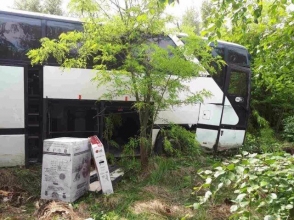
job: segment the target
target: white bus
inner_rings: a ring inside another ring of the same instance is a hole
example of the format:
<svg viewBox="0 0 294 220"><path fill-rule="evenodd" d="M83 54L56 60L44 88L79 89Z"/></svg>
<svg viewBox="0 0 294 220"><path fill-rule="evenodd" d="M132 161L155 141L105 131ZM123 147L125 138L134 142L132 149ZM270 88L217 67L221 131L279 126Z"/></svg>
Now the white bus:
<svg viewBox="0 0 294 220"><path fill-rule="evenodd" d="M62 137L88 137L95 134L102 139L105 126L105 117L111 114L120 114L123 122L114 132L113 138L121 147L132 137L138 133L139 127L138 115L131 107L135 98L128 95L112 100L103 100L98 102L97 98L103 93L103 88L97 88L96 84L91 82L95 73L90 69L73 69L63 72L53 60L49 59L46 65L32 67L26 55L29 50L40 46L41 37L57 38L61 33L76 30L82 30L82 24L77 20L56 16L13 10L6 11L0 10L0 160L0 167L7 166L25 165L41 161L43 140L47 138ZM161 111L152 133L152 137L155 150L162 149L160 138L160 129L170 122L180 125L196 133L196 138L203 147L209 150L221 150L239 147L243 144L249 113L250 85L250 72L248 51L240 45L220 41L212 52L221 56L229 64L216 74L205 73L190 82L190 89L194 91L205 89L211 92L211 96L204 99L203 103L180 107L176 107L165 111ZM159 38L159 44L177 46L183 43L180 38L173 36ZM109 151L113 150L111 146L105 146Z"/></svg>

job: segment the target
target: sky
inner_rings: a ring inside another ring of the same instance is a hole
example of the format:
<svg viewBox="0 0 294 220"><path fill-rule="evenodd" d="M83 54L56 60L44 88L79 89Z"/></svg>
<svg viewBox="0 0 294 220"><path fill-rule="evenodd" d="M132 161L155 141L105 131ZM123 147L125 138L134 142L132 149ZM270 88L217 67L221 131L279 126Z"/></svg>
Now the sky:
<svg viewBox="0 0 294 220"><path fill-rule="evenodd" d="M167 8L167 12L172 14L177 17L181 17L186 10L186 9L194 6L195 7L199 9L200 9L201 5L203 0L178 0L180 1L179 5L177 2L174 7L170 6ZM4 9L11 8L13 5L14 0L0 0L0 9ZM69 1L70 0L64 0L63 7L63 9L66 9L66 6Z"/></svg>

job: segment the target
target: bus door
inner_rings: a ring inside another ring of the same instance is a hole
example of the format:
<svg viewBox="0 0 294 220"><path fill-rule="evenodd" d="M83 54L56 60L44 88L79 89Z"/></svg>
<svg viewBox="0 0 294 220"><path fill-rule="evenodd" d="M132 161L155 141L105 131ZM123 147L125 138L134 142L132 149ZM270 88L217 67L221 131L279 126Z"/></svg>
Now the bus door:
<svg viewBox="0 0 294 220"><path fill-rule="evenodd" d="M218 150L228 149L229 148L240 147L243 143L249 115L250 84L251 73L249 68L233 65L227 66L227 71L225 79L225 84L224 93L225 97L224 102L224 107L221 122L218 146Z"/></svg>

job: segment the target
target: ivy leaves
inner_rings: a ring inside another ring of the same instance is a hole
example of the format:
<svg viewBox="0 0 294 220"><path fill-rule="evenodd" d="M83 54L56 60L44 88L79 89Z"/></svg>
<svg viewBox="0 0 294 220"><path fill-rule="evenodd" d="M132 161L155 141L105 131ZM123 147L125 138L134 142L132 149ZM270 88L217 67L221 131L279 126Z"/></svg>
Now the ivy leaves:
<svg viewBox="0 0 294 220"><path fill-rule="evenodd" d="M194 208L198 208L216 195L220 189L227 189L232 190L234 198L230 200L234 203L230 209L232 213L231 219L261 219L261 215L263 219L286 219L290 217L294 202L294 157L288 154L275 153L269 154L251 154L245 152L228 161L223 162L210 170L199 171L199 174L205 179L205 183L193 190L207 189L204 196L200 196L198 202L193 205Z"/></svg>

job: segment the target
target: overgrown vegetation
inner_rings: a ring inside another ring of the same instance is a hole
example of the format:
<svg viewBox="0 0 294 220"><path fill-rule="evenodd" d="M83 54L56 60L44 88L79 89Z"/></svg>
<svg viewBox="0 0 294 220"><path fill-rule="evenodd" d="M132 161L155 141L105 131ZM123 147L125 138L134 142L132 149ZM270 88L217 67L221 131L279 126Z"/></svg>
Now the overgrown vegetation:
<svg viewBox="0 0 294 220"><path fill-rule="evenodd" d="M185 155L190 155L195 157L196 159L200 154L200 147L199 143L195 140L195 132L193 132L181 126L172 124L169 128L170 129L162 129L160 134L162 138L163 143L162 148L164 149L155 149L156 152L160 155L164 153L167 155L170 155L178 157ZM157 140L160 141L162 140Z"/></svg>
<svg viewBox="0 0 294 220"><path fill-rule="evenodd" d="M253 134L249 133L246 134L246 137L244 145L241 150L247 151L251 153L266 153L277 152L281 151L282 147L282 141L279 141L275 135L273 129L269 128L263 128Z"/></svg>
<svg viewBox="0 0 294 220"><path fill-rule="evenodd" d="M293 210L294 196L293 192L294 182L293 176L294 176L293 162L294 158L292 155L283 153L251 154L244 152L231 160L227 160L214 166L212 170L204 170L198 173L205 179L205 183L200 186L195 188L196 192L202 189L206 190L205 195L199 197L199 202L193 205L196 209L202 204L213 198L225 187L231 189L234 193L230 195L230 200L233 204L230 208L232 214L229 218L234 219L289 219L293 218Z"/></svg>
<svg viewBox="0 0 294 220"><path fill-rule="evenodd" d="M252 81L251 102L252 116L251 120L252 124L257 131L261 128L258 122L260 117L266 120L268 124L278 136L283 131L283 120L293 114L294 106L293 99L291 99L293 88L293 79L292 75L293 69L293 53L288 51L292 51L293 45L291 38L293 30L293 9L291 1L269 1L271 0L261 1L257 0L244 2L235 0L228 0L222 1L216 0L212 0L210 6L210 16L207 17L206 28L203 32L206 36L216 37L243 45L248 48L251 55Z"/></svg>
<svg viewBox="0 0 294 220"><path fill-rule="evenodd" d="M284 129L283 132L283 136L285 139L286 140L290 142L294 142L294 116L289 116L283 120Z"/></svg>
<svg viewBox="0 0 294 220"><path fill-rule="evenodd" d="M107 146L111 147L115 147L117 148L119 147L118 143L117 143L112 139L114 131L122 125L122 120L121 115L115 114L110 114L109 116L105 117L105 127L103 135L103 137L106 142Z"/></svg>
<svg viewBox="0 0 294 220"><path fill-rule="evenodd" d="M91 215L94 219L180 219L184 217L184 219L207 219L205 211L202 215L185 206L193 201L193 196L191 196L193 186L199 182L201 182L201 178L196 174L199 167L204 165L207 166L215 161L209 157L206 158L202 157L195 161L193 157L185 156L178 158L152 157L148 173L140 174L134 172L127 175L115 188L115 194L108 196L97 196L94 194L90 194L76 203L76 208L85 204L83 203L94 204L89 207Z"/></svg>
<svg viewBox="0 0 294 220"><path fill-rule="evenodd" d="M197 170L201 167L208 166L216 161L210 157L200 157L196 160L190 154L179 158L167 157L152 157L150 165L146 173L140 173L133 170L127 173L120 182L114 186L114 194L107 196L97 193L88 193L72 204L68 205L63 203L52 203L39 200L40 186L40 181L35 181L36 184L27 185L27 181L32 179L37 180L41 180L41 166L37 167L32 171L20 168L0 169L0 172L6 172L11 180L10 185L19 185L13 181L17 179L20 173L24 182L19 184L21 188L17 190L28 188L31 190L28 196L37 195L28 201L24 200L24 202L18 209L12 206L15 211L11 212L11 206L1 202L0 205L1 209L0 218L13 219L16 217L24 219L35 219L51 212L56 214L55 219L70 219L69 216L74 216L74 219L86 219L92 216L95 220L106 219L198 219L213 219L213 217L219 217L222 207L209 207L215 213L207 217L205 210L200 216L199 212L187 207L187 204L191 204L195 199L191 195L193 186L201 182L201 178L197 174ZM137 158L137 168L141 164ZM27 211L20 214L20 210L27 210ZM222 216L228 215L228 211L226 214L222 213ZM44 207L49 210L44 211ZM66 215L65 211L69 212Z"/></svg>

